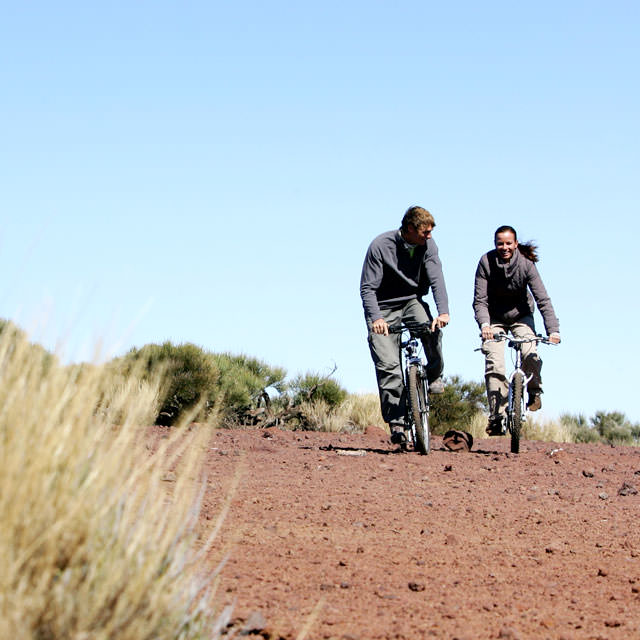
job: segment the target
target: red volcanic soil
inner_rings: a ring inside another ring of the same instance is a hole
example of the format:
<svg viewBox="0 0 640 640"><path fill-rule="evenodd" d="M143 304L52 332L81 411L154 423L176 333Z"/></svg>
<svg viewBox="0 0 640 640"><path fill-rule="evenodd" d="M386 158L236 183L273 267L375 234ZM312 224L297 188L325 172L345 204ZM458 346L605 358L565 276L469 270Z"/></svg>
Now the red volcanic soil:
<svg viewBox="0 0 640 640"><path fill-rule="evenodd" d="M229 556L222 570L217 595L220 605L234 604L235 629L246 627L246 634L268 638L350 639L483 638L621 639L640 638L640 493L640 448L601 445L522 442L520 455L510 454L507 438L478 440L469 454L445 451L438 437L429 456L399 452L380 429L371 428L364 434L336 434L271 430L221 430L214 434L205 466L209 479L202 512L203 530L210 530L223 507L234 478L240 478L210 560L213 570L227 551Z"/></svg>

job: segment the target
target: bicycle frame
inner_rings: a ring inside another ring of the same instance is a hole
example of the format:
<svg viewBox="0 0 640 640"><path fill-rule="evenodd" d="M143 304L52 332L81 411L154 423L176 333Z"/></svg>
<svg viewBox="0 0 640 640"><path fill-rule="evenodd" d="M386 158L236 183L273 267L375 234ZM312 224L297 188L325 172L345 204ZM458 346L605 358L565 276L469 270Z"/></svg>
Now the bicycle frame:
<svg viewBox="0 0 640 640"><path fill-rule="evenodd" d="M527 376L522 368L522 346L527 343L536 343L553 344L546 338L539 335L523 338L510 337L503 333L494 334L494 339L484 342L497 342L506 341L508 347L514 350L515 356L514 369L508 379L508 398L506 412L506 430L511 434L511 453L519 453L519 446L522 424L526 417L528 401L528 383L532 380L532 375Z"/></svg>
<svg viewBox="0 0 640 640"><path fill-rule="evenodd" d="M509 433L513 434L516 411L519 412L521 421L525 420L528 397L527 383L531 380L532 376L527 376L522 368L522 343L520 343L509 340L506 344L515 351L515 357L514 370L509 377L508 392L507 415L507 422L506 426ZM523 383L523 390L526 389L527 401L525 401L525 396L523 392L520 398L519 407L514 406L514 380L517 375L521 376Z"/></svg>
<svg viewBox="0 0 640 640"><path fill-rule="evenodd" d="M428 329L428 325L420 325L414 326L397 325L389 328L391 333L401 333L399 346L401 367L405 393L405 423L409 429L414 448L422 453L428 453L430 449L430 439L428 419L429 408L427 375L426 370L426 360L422 343L418 336L424 331Z"/></svg>

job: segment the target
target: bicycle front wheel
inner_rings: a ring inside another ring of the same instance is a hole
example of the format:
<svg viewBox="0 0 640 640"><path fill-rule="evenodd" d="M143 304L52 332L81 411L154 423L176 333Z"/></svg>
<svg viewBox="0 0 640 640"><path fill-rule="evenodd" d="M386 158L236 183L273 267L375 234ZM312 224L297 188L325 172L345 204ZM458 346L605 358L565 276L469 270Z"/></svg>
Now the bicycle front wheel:
<svg viewBox="0 0 640 640"><path fill-rule="evenodd" d="M511 453L519 453L521 432L522 426L522 421L524 413L523 408L523 392L524 380L522 374L516 372L512 381L512 404L511 427Z"/></svg>
<svg viewBox="0 0 640 640"><path fill-rule="evenodd" d="M426 384L426 379L421 375L417 365L410 365L408 375L408 393L411 415L415 429L415 445L417 450L422 454L428 454L430 450L430 436L428 420L428 410Z"/></svg>

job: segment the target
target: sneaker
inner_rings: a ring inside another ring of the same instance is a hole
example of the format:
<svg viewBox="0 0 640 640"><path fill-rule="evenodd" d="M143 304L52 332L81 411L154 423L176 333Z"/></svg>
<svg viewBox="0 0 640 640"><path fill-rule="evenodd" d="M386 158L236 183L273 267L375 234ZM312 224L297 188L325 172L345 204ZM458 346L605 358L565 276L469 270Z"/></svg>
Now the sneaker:
<svg viewBox="0 0 640 640"><path fill-rule="evenodd" d="M490 416L486 430L487 435L492 436L501 436L505 434L503 415L496 415L494 416Z"/></svg>
<svg viewBox="0 0 640 640"><path fill-rule="evenodd" d="M429 393L434 394L442 394L445 390L445 386L442 378L438 377L438 378L429 383Z"/></svg>
<svg viewBox="0 0 640 640"><path fill-rule="evenodd" d="M406 443L406 437L404 428L404 424L391 424L390 427L391 434L390 439L391 443L401 445Z"/></svg>
<svg viewBox="0 0 640 640"><path fill-rule="evenodd" d="M540 410L542 405L541 398L541 391L536 391L529 395L527 406L527 409L532 412Z"/></svg>

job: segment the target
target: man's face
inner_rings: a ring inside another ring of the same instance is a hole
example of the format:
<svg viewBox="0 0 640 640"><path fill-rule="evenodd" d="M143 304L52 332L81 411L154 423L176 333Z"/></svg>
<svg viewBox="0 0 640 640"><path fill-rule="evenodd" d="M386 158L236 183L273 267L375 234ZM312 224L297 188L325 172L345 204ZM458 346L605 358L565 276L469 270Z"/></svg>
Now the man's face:
<svg viewBox="0 0 640 640"><path fill-rule="evenodd" d="M410 223L409 223L403 237L409 244L420 245L426 244L426 241L431 238L432 226L422 225L416 226Z"/></svg>
<svg viewBox="0 0 640 640"><path fill-rule="evenodd" d="M496 235L495 240L495 246L501 260L505 262L509 262L518 245L514 235L511 231L505 231Z"/></svg>

